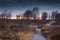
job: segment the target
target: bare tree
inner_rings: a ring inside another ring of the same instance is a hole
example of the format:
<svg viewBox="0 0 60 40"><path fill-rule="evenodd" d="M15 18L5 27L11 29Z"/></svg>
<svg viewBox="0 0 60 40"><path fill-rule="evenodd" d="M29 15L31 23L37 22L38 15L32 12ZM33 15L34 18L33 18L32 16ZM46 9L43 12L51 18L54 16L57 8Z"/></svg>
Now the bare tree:
<svg viewBox="0 0 60 40"><path fill-rule="evenodd" d="M24 14L24 15L28 20L30 16L31 18L33 14L31 10L27 10Z"/></svg>
<svg viewBox="0 0 60 40"><path fill-rule="evenodd" d="M11 15L11 10L10 10L7 15L7 18L10 19L11 19L12 13Z"/></svg>
<svg viewBox="0 0 60 40"><path fill-rule="evenodd" d="M2 17L6 19L10 19L12 15L11 14L11 10L6 10L8 9L4 10L5 11L1 14L1 18Z"/></svg>
<svg viewBox="0 0 60 40"><path fill-rule="evenodd" d="M51 18L52 16L52 20L55 20L55 17L58 12L57 11L53 11L52 14Z"/></svg>
<svg viewBox="0 0 60 40"><path fill-rule="evenodd" d="M16 18L19 19L20 19L20 15L16 15Z"/></svg>
<svg viewBox="0 0 60 40"><path fill-rule="evenodd" d="M37 19L35 18L39 15L39 11L38 7L34 7L33 10L32 9L34 19Z"/></svg>
<svg viewBox="0 0 60 40"><path fill-rule="evenodd" d="M7 8L6 10L4 10L3 14L2 12L2 17L6 19L7 17Z"/></svg>
<svg viewBox="0 0 60 40"><path fill-rule="evenodd" d="M55 18L56 22L60 22L60 13L56 14Z"/></svg>
<svg viewBox="0 0 60 40"><path fill-rule="evenodd" d="M47 16L47 12L43 12L42 15L42 20L46 20Z"/></svg>

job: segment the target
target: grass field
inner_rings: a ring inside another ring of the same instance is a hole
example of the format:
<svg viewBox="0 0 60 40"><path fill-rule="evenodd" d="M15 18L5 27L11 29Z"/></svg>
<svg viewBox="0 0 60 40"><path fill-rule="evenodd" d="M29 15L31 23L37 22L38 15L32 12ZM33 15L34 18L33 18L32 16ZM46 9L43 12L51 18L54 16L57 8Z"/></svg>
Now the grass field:
<svg viewBox="0 0 60 40"><path fill-rule="evenodd" d="M52 32L50 30L55 27L53 27L54 25L53 24L49 26L45 26L45 24L47 24L52 20L41 21L43 20L23 20L25 19L19 20L13 20L7 19L9 20L0 20L0 40L3 40L1 39L6 40L32 40L33 35L36 27L41 28L42 29L42 33L46 36L48 37L49 33L50 32ZM55 26L56 26L56 25L55 24ZM51 34L52 36L52 33Z"/></svg>

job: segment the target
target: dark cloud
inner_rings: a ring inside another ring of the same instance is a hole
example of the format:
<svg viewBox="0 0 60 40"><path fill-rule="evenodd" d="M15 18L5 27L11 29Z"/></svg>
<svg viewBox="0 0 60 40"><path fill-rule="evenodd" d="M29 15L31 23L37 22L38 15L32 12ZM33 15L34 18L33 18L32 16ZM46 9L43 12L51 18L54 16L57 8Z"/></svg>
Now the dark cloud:
<svg viewBox="0 0 60 40"><path fill-rule="evenodd" d="M37 6L38 6L40 10L45 11L58 10L60 10L60 0L0 0L0 11L2 7L2 10L4 10L4 8L12 8L13 10L21 12L19 11L25 11L25 9L31 8ZM20 8L20 9L19 10L19 8Z"/></svg>
<svg viewBox="0 0 60 40"><path fill-rule="evenodd" d="M55 4L60 4L60 0L0 0L0 6L5 6L6 4L6 6L10 5L14 5L21 4L19 5L23 4L21 5L25 4L27 5L27 4L31 5L29 4L52 4L50 5Z"/></svg>
<svg viewBox="0 0 60 40"><path fill-rule="evenodd" d="M0 0L0 8L4 7L2 8L11 7L21 7L34 5L47 5L56 6L60 6L60 0Z"/></svg>

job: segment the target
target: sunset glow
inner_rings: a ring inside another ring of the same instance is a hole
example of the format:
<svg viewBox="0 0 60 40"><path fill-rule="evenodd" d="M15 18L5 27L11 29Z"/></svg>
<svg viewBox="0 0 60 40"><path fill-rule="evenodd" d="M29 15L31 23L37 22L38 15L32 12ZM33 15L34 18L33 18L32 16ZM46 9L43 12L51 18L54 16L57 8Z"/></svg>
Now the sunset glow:
<svg viewBox="0 0 60 40"><path fill-rule="evenodd" d="M11 17L11 19L18 19L15 17Z"/></svg>

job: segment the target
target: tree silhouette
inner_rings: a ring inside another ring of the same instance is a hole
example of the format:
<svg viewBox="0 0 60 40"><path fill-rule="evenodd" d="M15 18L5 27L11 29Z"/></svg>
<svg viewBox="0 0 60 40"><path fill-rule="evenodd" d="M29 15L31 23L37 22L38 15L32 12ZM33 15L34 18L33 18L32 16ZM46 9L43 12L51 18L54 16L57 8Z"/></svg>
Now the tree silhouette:
<svg viewBox="0 0 60 40"><path fill-rule="evenodd" d="M46 20L47 16L47 12L43 12L42 15L42 20Z"/></svg>
<svg viewBox="0 0 60 40"><path fill-rule="evenodd" d="M55 20L58 22L60 22L60 13L58 13L57 15L56 13Z"/></svg>
<svg viewBox="0 0 60 40"><path fill-rule="evenodd" d="M53 11L52 14L52 16L51 16L54 21L56 15L58 12L57 11Z"/></svg>
<svg viewBox="0 0 60 40"><path fill-rule="evenodd" d="M7 10L6 8L2 14L2 17L6 19L7 19Z"/></svg>
<svg viewBox="0 0 60 40"><path fill-rule="evenodd" d="M16 15L16 18L19 19L20 19L20 15Z"/></svg>
<svg viewBox="0 0 60 40"><path fill-rule="evenodd" d="M39 11L38 7L34 7L33 10L32 9L34 19L37 19L35 18L39 15Z"/></svg>
<svg viewBox="0 0 60 40"><path fill-rule="evenodd" d="M7 10L3 10L5 11L0 15L1 17L6 19L10 19L12 15L11 16L11 11L6 9Z"/></svg>
<svg viewBox="0 0 60 40"><path fill-rule="evenodd" d="M27 10L24 14L24 15L28 20L30 16L31 18L33 14L31 10Z"/></svg>
<svg viewBox="0 0 60 40"><path fill-rule="evenodd" d="M11 9L8 15L9 19L11 19L12 14L11 13Z"/></svg>

